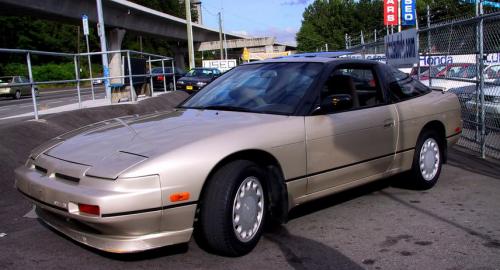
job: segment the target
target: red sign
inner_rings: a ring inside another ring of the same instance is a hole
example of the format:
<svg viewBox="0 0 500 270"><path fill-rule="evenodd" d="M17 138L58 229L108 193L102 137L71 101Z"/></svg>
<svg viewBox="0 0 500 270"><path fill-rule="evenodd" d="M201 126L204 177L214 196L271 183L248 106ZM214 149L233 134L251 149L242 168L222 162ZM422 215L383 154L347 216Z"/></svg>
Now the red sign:
<svg viewBox="0 0 500 270"><path fill-rule="evenodd" d="M384 25L398 25L399 14L398 11L398 0L384 0Z"/></svg>

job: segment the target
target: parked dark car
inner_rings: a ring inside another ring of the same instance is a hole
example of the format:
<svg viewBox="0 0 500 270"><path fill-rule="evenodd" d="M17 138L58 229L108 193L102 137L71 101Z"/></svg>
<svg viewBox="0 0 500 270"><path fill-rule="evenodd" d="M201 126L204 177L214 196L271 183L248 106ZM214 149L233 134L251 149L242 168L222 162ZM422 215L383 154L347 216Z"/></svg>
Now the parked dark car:
<svg viewBox="0 0 500 270"><path fill-rule="evenodd" d="M5 76L0 78L0 96L8 97L12 97L14 99L20 99L24 95L31 96L31 86L27 84L30 80L23 76ZM38 96L39 89L35 84L34 91L35 89L35 95Z"/></svg>
<svg viewBox="0 0 500 270"><path fill-rule="evenodd" d="M174 88L173 76L171 75L174 75L176 81L185 76L186 72L185 70L175 67L174 70L175 74L172 74L172 67L164 67L162 73L162 69L161 67L157 67L152 69L151 73L154 74L153 77L153 87L154 91L164 91L164 89L165 85L167 90L173 90Z"/></svg>
<svg viewBox="0 0 500 270"><path fill-rule="evenodd" d="M214 68L193 68L183 77L178 80L176 86L177 86L177 90L196 91L201 89L209 83L221 75L221 70Z"/></svg>

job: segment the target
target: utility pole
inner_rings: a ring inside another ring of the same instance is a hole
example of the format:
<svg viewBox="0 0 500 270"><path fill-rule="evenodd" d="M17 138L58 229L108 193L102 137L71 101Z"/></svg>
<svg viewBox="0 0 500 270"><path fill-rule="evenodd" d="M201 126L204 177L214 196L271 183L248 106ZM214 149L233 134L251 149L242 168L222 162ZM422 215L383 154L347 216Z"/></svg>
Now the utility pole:
<svg viewBox="0 0 500 270"><path fill-rule="evenodd" d="M345 48L348 49L348 35L346 32L345 37Z"/></svg>
<svg viewBox="0 0 500 270"><path fill-rule="evenodd" d="M325 43L325 48L327 53L329 51L328 48L328 43Z"/></svg>
<svg viewBox="0 0 500 270"><path fill-rule="evenodd" d="M224 48L223 41L222 32L223 34L222 25L222 21L221 12L218 12L219 24L219 32L220 50L220 60L223 60L223 56L224 56L223 52Z"/></svg>
<svg viewBox="0 0 500 270"><path fill-rule="evenodd" d="M194 51L193 44L193 37L192 28L191 15L190 0L183 0L185 1L186 15L187 28L188 48L189 64L189 68L191 69L195 67Z"/></svg>
<svg viewBox="0 0 500 270"><path fill-rule="evenodd" d="M109 82L109 66L107 52L107 46L105 32L105 26L103 17L102 0L96 0L98 20L98 31L100 39L101 51L103 71L103 76L105 79L104 78L106 96L110 101L111 104L111 90Z"/></svg>

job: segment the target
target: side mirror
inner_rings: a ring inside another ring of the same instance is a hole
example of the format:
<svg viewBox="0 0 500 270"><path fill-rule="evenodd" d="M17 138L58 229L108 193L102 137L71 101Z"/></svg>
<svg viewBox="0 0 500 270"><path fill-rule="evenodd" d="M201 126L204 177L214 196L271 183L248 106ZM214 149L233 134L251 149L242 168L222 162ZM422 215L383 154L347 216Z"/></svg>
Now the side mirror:
<svg viewBox="0 0 500 270"><path fill-rule="evenodd" d="M319 108L318 109L319 112L323 113L327 113L343 111L351 109L353 106L352 96L348 94L339 94L335 95L331 95L324 98L321 103Z"/></svg>

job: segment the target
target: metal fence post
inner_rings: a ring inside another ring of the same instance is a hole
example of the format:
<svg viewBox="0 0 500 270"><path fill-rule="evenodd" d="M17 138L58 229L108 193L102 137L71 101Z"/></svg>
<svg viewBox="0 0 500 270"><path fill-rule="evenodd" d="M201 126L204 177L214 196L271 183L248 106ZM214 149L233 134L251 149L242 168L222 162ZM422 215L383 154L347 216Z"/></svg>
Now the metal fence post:
<svg viewBox="0 0 500 270"><path fill-rule="evenodd" d="M127 59L128 73L130 88L130 95L131 101L135 101L135 90L133 85L132 74L130 58L130 51L127 50Z"/></svg>
<svg viewBox="0 0 500 270"><path fill-rule="evenodd" d="M167 91L166 86L166 76L165 71L164 60L162 57L161 61L162 71L163 80L163 84L164 92L166 92Z"/></svg>
<svg viewBox="0 0 500 270"><path fill-rule="evenodd" d="M80 84L80 80L78 64L77 55L74 55L74 59L75 73L75 79L77 82L77 90L78 100L79 108L81 108L81 101Z"/></svg>
<svg viewBox="0 0 500 270"><path fill-rule="evenodd" d="M432 63L433 61L431 57L430 50L428 50L429 52L427 55L427 60L429 68L429 87L432 87ZM430 34L430 33L431 32L427 33Z"/></svg>
<svg viewBox="0 0 500 270"><path fill-rule="evenodd" d="M37 105L36 97L35 88L33 83L34 81L32 73L32 69L30 55L29 51L26 55L27 59L27 64L29 77L31 89L32 98L34 110L35 119L37 120L39 119Z"/></svg>
<svg viewBox="0 0 500 270"><path fill-rule="evenodd" d="M171 62L172 60L172 69L173 73L172 77L173 81L173 90L176 91L176 85L175 70L174 61L172 58Z"/></svg>
<svg viewBox="0 0 500 270"><path fill-rule="evenodd" d="M89 69L89 76L91 84L92 100L95 100L94 86L93 81L93 76L92 72L91 61L89 45L89 40L88 35L89 34L85 35L86 40L87 54Z"/></svg>
<svg viewBox="0 0 500 270"><path fill-rule="evenodd" d="M151 94L151 98L153 95L154 90L153 81L152 73L151 60L151 56L148 57L149 63L149 72L150 82Z"/></svg>
<svg viewBox="0 0 500 270"><path fill-rule="evenodd" d="M480 78L479 76L480 83L481 115L481 158L485 158L486 135L485 118L485 109L484 104L485 106L484 85L484 36L483 29L484 31L483 5L483 1L479 1L479 14L480 18L479 25L479 58Z"/></svg>

